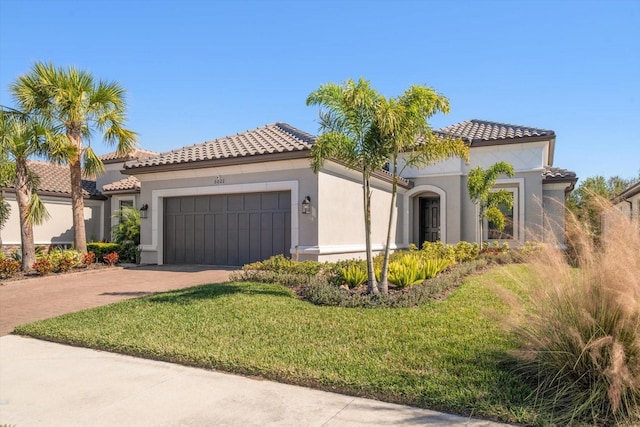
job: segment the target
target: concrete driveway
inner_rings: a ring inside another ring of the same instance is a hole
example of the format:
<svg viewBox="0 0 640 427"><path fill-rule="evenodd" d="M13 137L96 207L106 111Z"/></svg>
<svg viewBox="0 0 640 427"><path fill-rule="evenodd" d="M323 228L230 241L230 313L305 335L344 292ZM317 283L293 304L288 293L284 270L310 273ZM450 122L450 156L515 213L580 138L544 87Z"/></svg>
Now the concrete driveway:
<svg viewBox="0 0 640 427"><path fill-rule="evenodd" d="M126 299L208 283L226 282L232 269L214 268L210 266L193 266L162 265L164 266L145 266L129 268L118 267L33 278L15 281L9 281L0 285L0 337L9 333L18 325L98 306L105 305Z"/></svg>

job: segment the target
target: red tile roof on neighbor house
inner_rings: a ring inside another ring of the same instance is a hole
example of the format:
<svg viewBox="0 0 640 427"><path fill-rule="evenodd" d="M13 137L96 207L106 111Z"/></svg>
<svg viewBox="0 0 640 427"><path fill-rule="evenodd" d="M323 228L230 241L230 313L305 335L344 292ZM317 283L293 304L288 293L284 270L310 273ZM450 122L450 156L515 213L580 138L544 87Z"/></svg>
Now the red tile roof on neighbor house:
<svg viewBox="0 0 640 427"><path fill-rule="evenodd" d="M103 193L128 192L139 192L141 187L140 182L135 176L129 176L123 179L103 186Z"/></svg>
<svg viewBox="0 0 640 427"><path fill-rule="evenodd" d="M28 166L39 178L37 189L38 195L43 195L71 197L70 171L68 165L59 165L47 162L39 161L28 161ZM95 179L82 179L83 195L86 198L104 198L96 188L96 184ZM12 183L6 188L9 190L14 190L14 186Z"/></svg>
<svg viewBox="0 0 640 427"><path fill-rule="evenodd" d="M133 170L147 167L169 165L191 164L197 162L248 157L269 154L304 152L310 149L316 138L312 135L284 123L276 123L232 135L166 152L159 155L125 163L124 169Z"/></svg>
<svg viewBox="0 0 640 427"><path fill-rule="evenodd" d="M525 142L524 139L533 139L538 140L555 138L555 131L516 125L507 124L476 119L472 119L448 126L434 131L437 134L448 136L456 137L470 143L471 146L478 145L492 145L505 142Z"/></svg>

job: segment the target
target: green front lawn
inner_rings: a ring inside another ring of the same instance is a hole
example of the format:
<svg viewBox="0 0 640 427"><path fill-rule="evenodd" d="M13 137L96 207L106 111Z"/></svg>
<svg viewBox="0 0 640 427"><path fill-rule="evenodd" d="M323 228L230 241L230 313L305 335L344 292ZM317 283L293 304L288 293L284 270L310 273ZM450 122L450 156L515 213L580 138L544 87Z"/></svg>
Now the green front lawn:
<svg viewBox="0 0 640 427"><path fill-rule="evenodd" d="M526 265L509 265L471 277L445 300L411 308L393 309L359 309L315 306L300 300L288 289L280 286L255 283L233 283L202 286L119 303L17 327L16 333L49 340L207 368L260 376L281 381L445 411L518 423L537 423L538 418L531 402L526 399L530 389L501 366L500 358L515 345L513 337L501 327L500 316L508 314L508 308L495 293L496 287L518 288L511 276L528 277Z"/></svg>

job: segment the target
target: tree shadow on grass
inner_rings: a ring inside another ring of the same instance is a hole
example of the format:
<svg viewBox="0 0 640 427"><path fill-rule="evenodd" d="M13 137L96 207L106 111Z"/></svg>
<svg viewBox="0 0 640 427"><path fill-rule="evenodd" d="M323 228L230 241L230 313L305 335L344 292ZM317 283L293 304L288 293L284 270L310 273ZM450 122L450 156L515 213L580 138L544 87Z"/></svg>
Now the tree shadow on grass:
<svg viewBox="0 0 640 427"><path fill-rule="evenodd" d="M253 295L265 295L277 297L295 298L295 294L288 289L275 285L270 285L247 283L224 283L220 284L211 284L170 292L148 297L147 301L158 303L183 304L188 304L196 302L200 300L206 300L223 297L236 294Z"/></svg>

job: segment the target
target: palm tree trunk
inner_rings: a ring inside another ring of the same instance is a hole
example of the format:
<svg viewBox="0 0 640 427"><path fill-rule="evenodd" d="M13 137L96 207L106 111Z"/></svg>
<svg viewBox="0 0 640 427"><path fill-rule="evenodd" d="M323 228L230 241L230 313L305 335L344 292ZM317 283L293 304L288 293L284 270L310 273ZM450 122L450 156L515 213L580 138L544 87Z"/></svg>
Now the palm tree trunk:
<svg viewBox="0 0 640 427"><path fill-rule="evenodd" d="M389 219L386 240L383 264L379 286L381 294L388 294L388 270L390 254L390 247L391 233L394 217L394 207L397 194L397 185L398 181L397 172L397 156L394 156L393 163L393 173L391 203L390 202Z"/></svg>
<svg viewBox="0 0 640 427"><path fill-rule="evenodd" d="M74 233L74 249L86 255L87 251L84 215L84 201L82 191L82 167L81 163L82 147L82 135L78 132L73 132L69 131L67 134L71 143L77 147L77 155L69 162L71 182L72 209Z"/></svg>
<svg viewBox="0 0 640 427"><path fill-rule="evenodd" d="M29 175L27 165L25 159L16 159L16 174L15 178L16 192L16 198L18 206L21 231L21 245L22 263L21 268L23 272L30 271L35 261L35 250L33 226L29 218L29 203L31 199L31 186L29 180Z"/></svg>
<svg viewBox="0 0 640 427"><path fill-rule="evenodd" d="M379 291L377 286L373 264L373 260L371 236L371 197L370 174L366 172L363 175L363 193L365 216L365 228L367 267L368 279L367 284L369 294L378 294Z"/></svg>

